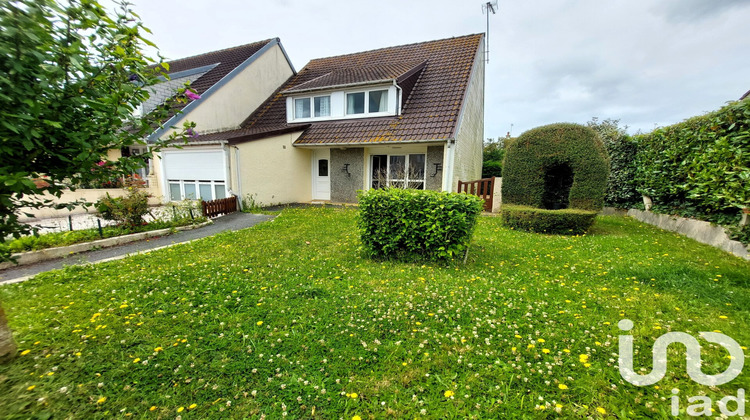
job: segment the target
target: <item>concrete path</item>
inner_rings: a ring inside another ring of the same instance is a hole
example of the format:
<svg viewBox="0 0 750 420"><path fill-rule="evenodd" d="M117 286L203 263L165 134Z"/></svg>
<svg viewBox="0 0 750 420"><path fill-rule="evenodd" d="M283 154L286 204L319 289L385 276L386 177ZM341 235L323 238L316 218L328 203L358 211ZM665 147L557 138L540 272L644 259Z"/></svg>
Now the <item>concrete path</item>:
<svg viewBox="0 0 750 420"><path fill-rule="evenodd" d="M231 214L213 219L213 224L201 228L179 232L171 235L126 244L114 247L101 249L73 255L69 257L46 261L34 264L10 268L0 271L0 284L21 281L42 272L61 268L68 265L79 265L88 263L101 262L125 257L129 255L151 250L206 237L225 231L234 231L254 226L259 223L273 219L274 216L236 212Z"/></svg>

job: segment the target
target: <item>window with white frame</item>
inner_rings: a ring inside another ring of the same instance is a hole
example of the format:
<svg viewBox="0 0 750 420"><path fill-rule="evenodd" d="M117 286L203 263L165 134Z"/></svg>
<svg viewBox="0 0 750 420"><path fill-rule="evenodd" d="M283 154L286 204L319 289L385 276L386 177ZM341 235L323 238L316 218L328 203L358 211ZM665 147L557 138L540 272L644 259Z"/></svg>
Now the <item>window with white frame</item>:
<svg viewBox="0 0 750 420"><path fill-rule="evenodd" d="M331 114L331 101L330 96L318 96L314 97L298 98L294 99L294 119L304 119L313 117L317 118L324 117L329 117Z"/></svg>
<svg viewBox="0 0 750 420"><path fill-rule="evenodd" d="M371 188L376 189L387 187L418 189L424 189L425 185L425 174L426 154L405 154L401 155L371 155Z"/></svg>
<svg viewBox="0 0 750 420"><path fill-rule="evenodd" d="M178 201L186 199L191 200L200 200L208 201L222 198L226 198L226 189L224 181L204 180L168 180L168 184L170 201Z"/></svg>
<svg viewBox="0 0 750 420"><path fill-rule="evenodd" d="M366 114L388 112L388 89L384 90L377 90L361 92L346 93L346 115Z"/></svg>

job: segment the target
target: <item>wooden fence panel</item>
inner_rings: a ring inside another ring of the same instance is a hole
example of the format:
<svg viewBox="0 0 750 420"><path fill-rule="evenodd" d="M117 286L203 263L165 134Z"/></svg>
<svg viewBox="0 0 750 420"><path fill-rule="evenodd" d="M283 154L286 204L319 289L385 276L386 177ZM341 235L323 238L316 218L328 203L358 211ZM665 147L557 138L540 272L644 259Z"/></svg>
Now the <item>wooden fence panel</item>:
<svg viewBox="0 0 750 420"><path fill-rule="evenodd" d="M238 200L236 196L230 196L232 197L208 201L201 201L202 213L204 217L212 218L221 215L232 213L238 211Z"/></svg>
<svg viewBox="0 0 750 420"><path fill-rule="evenodd" d="M484 200L484 211L492 212L493 204L495 177L471 181L458 181L458 193L464 192L469 194L478 196Z"/></svg>

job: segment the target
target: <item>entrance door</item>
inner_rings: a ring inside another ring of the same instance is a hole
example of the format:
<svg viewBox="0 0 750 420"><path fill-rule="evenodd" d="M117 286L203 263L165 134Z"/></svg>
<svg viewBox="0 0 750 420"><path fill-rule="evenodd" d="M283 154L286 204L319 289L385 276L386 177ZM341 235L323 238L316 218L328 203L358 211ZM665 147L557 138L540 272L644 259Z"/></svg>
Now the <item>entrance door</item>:
<svg viewBox="0 0 750 420"><path fill-rule="evenodd" d="M322 200L326 201L330 200L330 152L329 148L324 150L316 150L312 152L313 158L312 166L313 168L313 177L312 196L313 200Z"/></svg>

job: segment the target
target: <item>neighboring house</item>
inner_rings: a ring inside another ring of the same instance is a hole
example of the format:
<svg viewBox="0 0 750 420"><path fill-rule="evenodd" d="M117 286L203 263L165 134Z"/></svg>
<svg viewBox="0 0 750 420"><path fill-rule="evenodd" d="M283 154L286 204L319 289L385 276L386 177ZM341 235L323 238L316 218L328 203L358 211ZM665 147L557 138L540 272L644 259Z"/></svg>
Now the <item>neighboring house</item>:
<svg viewBox="0 0 750 420"><path fill-rule="evenodd" d="M279 39L275 38L168 62L170 80L154 86L149 100L143 104L141 112L147 113L172 95L189 80L191 89L202 97L190 102L150 136L149 140L169 137L173 126L180 127L184 121L196 122L196 132L200 134L230 130L238 128L250 112L254 110L295 73L294 69ZM185 148L165 148L151 161L148 173L153 194L162 197L163 201L176 201L184 199L199 199L210 200L240 193L230 185L229 148L226 141L206 141L199 135Z"/></svg>
<svg viewBox="0 0 750 420"><path fill-rule="evenodd" d="M471 35L313 60L297 74L289 74L262 103L248 104L236 112L251 114L234 128L213 132L220 125L214 124L207 128L189 112L180 117L197 122L200 135L181 150L162 152L162 176L166 198L176 200L195 192L203 199L203 192L187 186L197 182L197 188L204 188L201 180L211 180L211 188L221 185L240 197L252 196L257 203L267 204L319 201L350 203L357 201L357 191L390 186L449 191L455 191L458 180L475 180L481 177L484 119L484 75L483 34ZM206 199L220 194L206 194Z"/></svg>

